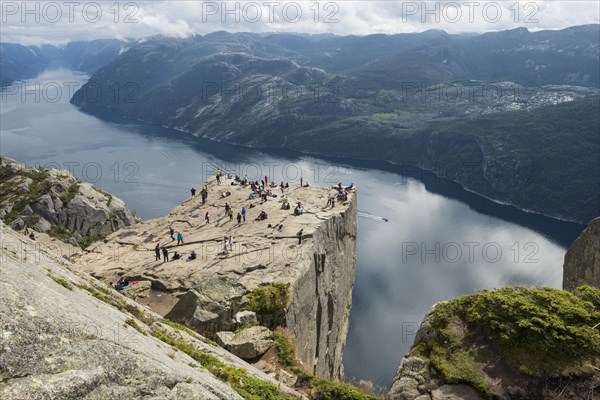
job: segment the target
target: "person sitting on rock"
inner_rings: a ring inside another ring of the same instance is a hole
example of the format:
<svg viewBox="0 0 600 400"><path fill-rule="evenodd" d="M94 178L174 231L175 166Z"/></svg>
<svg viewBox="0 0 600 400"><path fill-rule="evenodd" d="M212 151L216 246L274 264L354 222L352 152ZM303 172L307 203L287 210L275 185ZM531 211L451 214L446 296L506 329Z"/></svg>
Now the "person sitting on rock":
<svg viewBox="0 0 600 400"><path fill-rule="evenodd" d="M290 209L290 206L289 201L287 197L284 197L282 203L282 209L286 210Z"/></svg>
<svg viewBox="0 0 600 400"><path fill-rule="evenodd" d="M181 259L181 256L176 250L172 258L172 260L177 260Z"/></svg>
<svg viewBox="0 0 600 400"><path fill-rule="evenodd" d="M29 238L34 241L36 240L35 236L33 232L32 231L29 235Z"/></svg>
<svg viewBox="0 0 600 400"><path fill-rule="evenodd" d="M128 277L124 276L120 278L116 285L112 286L117 290L122 290L128 287L130 282L130 280Z"/></svg>
<svg viewBox="0 0 600 400"><path fill-rule="evenodd" d="M187 259L189 261L195 260L197 257L197 256L194 250L193 249Z"/></svg>
<svg viewBox="0 0 600 400"><path fill-rule="evenodd" d="M299 202L298 202L295 208L294 213L297 216L302 215L304 211L304 209L301 203Z"/></svg>
<svg viewBox="0 0 600 400"><path fill-rule="evenodd" d="M268 217L267 213L264 210L259 213L255 220L258 221L266 220Z"/></svg>

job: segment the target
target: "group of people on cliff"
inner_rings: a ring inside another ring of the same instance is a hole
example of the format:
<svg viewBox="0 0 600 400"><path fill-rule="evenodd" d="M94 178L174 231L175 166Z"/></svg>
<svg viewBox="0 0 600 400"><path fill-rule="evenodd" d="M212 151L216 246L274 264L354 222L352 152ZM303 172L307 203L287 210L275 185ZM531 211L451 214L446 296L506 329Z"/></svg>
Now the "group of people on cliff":
<svg viewBox="0 0 600 400"><path fill-rule="evenodd" d="M244 187L250 186L251 192L247 200L261 198L261 204L265 203L269 197L278 197L270 190L278 186L274 182L269 183L269 177L265 176L263 180L259 181L250 181L246 178L234 177L227 175L228 179L233 179L232 185L240 185ZM168 248L157 243L155 249L155 260L165 262L182 259L184 255L180 254L177 250L170 256ZM354 188L354 184L344 188L340 182L337 187L337 195L329 193L326 207L334 207L336 198L341 201L348 199L348 192ZM289 183L281 182L279 186L282 192L281 208L287 210L291 208L289 200L285 194L286 189L290 188ZM176 246L185 245L183 232L176 232L171 224L169 227L169 236L172 241L178 240ZM227 254L233 250L233 246L234 240L232 235L226 235L223 240L223 253ZM242 206L237 213L236 219L238 224L245 223L248 212L247 206ZM232 222L236 213L227 201L224 206L224 216L229 218ZM298 216L304 214L304 207L301 201L297 201L292 214ZM200 194L202 199L202 204L205 204L209 194L207 184L201 188ZM256 217L254 221L262 221L268 219L268 214L265 210L261 210ZM221 170L218 169L216 173L216 180L218 185L223 184L223 176ZM303 228L296 233L298 240L298 244L302 244L304 236ZM187 258L188 261L197 260L197 255L193 249ZM209 224L212 219L208 210L204 213L205 223ZM196 189L192 187L191 192L192 198L196 196ZM281 232L282 224L275 225ZM303 178L301 178L301 187L305 187ZM227 191L223 191L222 197L227 197ZM255 204L250 204L249 208L253 208Z"/></svg>

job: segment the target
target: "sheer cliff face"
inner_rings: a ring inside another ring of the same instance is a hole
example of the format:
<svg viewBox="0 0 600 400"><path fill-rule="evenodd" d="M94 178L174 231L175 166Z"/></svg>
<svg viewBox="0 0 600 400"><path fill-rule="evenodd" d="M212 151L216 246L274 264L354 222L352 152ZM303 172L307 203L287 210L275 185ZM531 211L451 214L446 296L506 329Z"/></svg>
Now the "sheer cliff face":
<svg viewBox="0 0 600 400"><path fill-rule="evenodd" d="M332 379L343 379L344 375L342 360L347 336L355 272L357 221L356 195L353 197L346 211L325 221L315 229L311 249L303 252L304 275L292 285L293 294L287 314L287 326L295 337L297 346L297 356L304 367L316 375Z"/></svg>
<svg viewBox="0 0 600 400"><path fill-rule="evenodd" d="M589 285L600 289L600 217L592 220L587 227L571 246L565 257L563 275L563 289L571 291L582 285Z"/></svg>
<svg viewBox="0 0 600 400"><path fill-rule="evenodd" d="M228 334L243 326L235 317L240 310L256 311L260 325L273 329L279 327L288 329L294 341L300 366L306 372L328 379L343 379L342 361L348 328L355 271L357 220L356 192L350 193L348 201L336 201L335 207L325 207L329 195L337 193L334 188L292 186L284 190L292 209L283 208L280 189L272 189L279 195L264 202L250 195L253 190L224 177L221 186L213 178L203 185L209 193L205 204L199 196L188 199L165 217L147 221L119 230L107 238L106 243L95 243L92 252L83 256L79 263L83 269L105 281L117 281L120 276L125 275L148 282L146 293L130 292L134 298L170 319L183 324L216 341L218 333ZM253 309L250 299L255 292L284 286L286 294L283 304L268 297L261 306ZM157 244L167 249L171 255L176 251L183 255L182 259L165 262L161 259L155 261L154 249ZM223 214L226 203L233 208L235 216L244 206L248 213L245 222L238 223ZM169 238L168 226L184 235L184 243L178 245ZM305 211L302 215L294 215L294 205L301 201ZM233 245L224 249L224 236L233 236ZM263 211L269 216L264 221L255 218ZM303 243L298 243L297 233L303 229ZM187 261L192 250L198 255L196 259ZM203 218L207 211L211 217L209 223ZM222 198L223 189L231 193Z"/></svg>

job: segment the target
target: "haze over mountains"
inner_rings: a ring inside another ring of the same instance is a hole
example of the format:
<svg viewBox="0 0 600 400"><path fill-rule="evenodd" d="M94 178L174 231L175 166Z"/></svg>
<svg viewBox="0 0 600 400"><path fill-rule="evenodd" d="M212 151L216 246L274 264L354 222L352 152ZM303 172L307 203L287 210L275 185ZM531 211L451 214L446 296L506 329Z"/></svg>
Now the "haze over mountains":
<svg viewBox="0 0 600 400"><path fill-rule="evenodd" d="M99 107L112 110L125 116L186 131L198 136L243 145L288 149L341 157L380 160L417 166L437 173L489 198L556 217L583 222L597 214L599 208L598 173L598 144L599 25L587 25L556 31L531 32L521 29L475 35L450 35L442 31L395 35L346 36L264 35L220 32L186 39L157 38L135 45L93 75L88 83L77 92L71 102L89 109ZM541 121L534 129L528 121ZM116 86L120 88L119 96L113 95Z"/></svg>
<svg viewBox="0 0 600 400"><path fill-rule="evenodd" d="M2 86L18 80L33 78L46 69L54 67L62 67L91 74L110 61L128 46L128 42L112 39L88 41L73 41L64 46L43 45L39 46L26 46L10 43L0 43L0 82Z"/></svg>
<svg viewBox="0 0 600 400"><path fill-rule="evenodd" d="M556 31L530 32L525 28L481 34L453 35L437 30L409 34L354 36L237 33L217 32L183 39L156 37L134 43L107 41L71 44L61 49L51 47L14 49L2 44L2 65L12 65L29 56L32 71L59 62L72 68L95 73L71 101L87 110L102 108L135 119L189 132L197 136L242 145L286 149L352 159L382 160L426 169L492 199L551 216L584 223L596 215L600 209L599 180L599 144L600 46L600 25L584 25ZM4 75L12 70L3 68Z"/></svg>

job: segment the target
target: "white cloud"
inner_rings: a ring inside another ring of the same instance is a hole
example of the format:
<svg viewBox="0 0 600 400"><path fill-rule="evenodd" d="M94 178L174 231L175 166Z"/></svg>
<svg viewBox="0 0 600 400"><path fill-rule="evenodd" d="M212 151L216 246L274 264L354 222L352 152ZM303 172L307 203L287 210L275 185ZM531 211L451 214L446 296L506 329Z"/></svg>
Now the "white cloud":
<svg viewBox="0 0 600 400"><path fill-rule="evenodd" d="M2 41L30 44L54 43L101 38L139 38L159 34L167 36L184 37L194 34L205 34L220 30L232 32L286 32L356 34L420 32L429 29L442 29L451 33L492 31L522 27L532 30L564 28L575 25L600 23L600 3L596 1L447 1L287 1L260 0L256 1L144 1L101 2L87 1L76 2L56 1L0 1Z"/></svg>

